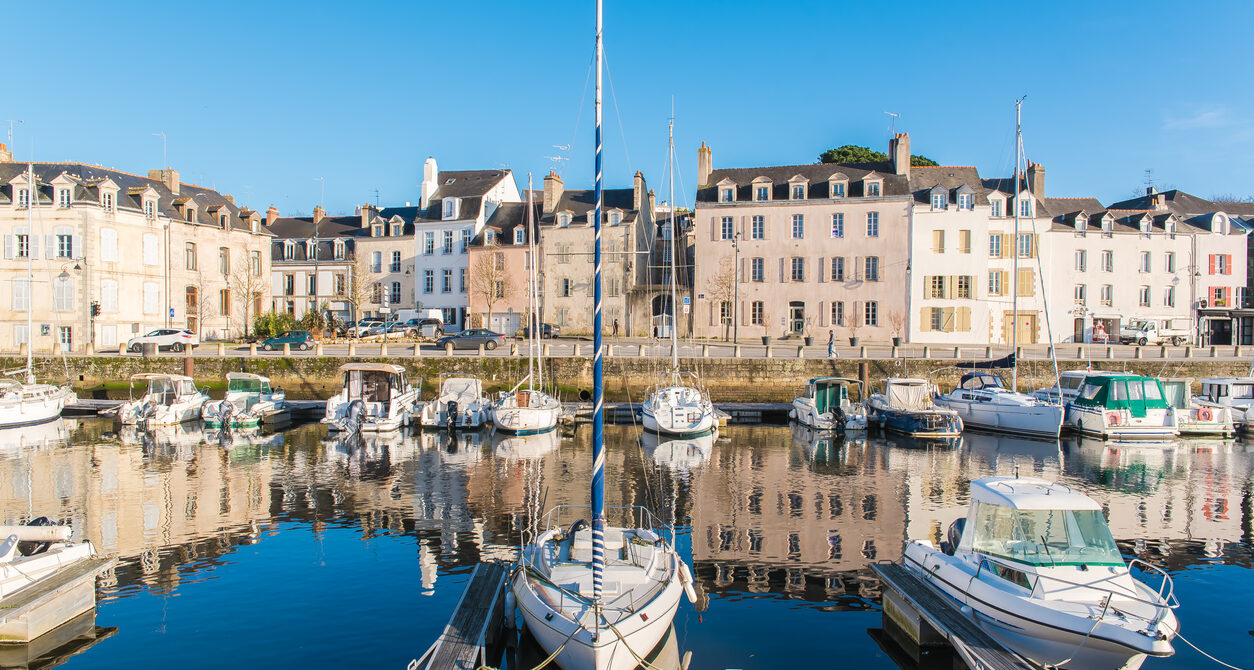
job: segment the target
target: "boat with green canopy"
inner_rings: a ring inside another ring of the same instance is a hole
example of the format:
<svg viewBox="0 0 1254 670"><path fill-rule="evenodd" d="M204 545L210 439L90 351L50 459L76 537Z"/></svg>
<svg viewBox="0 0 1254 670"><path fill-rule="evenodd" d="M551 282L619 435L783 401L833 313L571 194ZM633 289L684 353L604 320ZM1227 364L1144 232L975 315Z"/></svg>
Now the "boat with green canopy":
<svg viewBox="0 0 1254 670"><path fill-rule="evenodd" d="M1168 403L1159 379L1130 374L1106 374L1087 376L1076 397L1067 405L1063 423L1065 429L1081 434L1113 440L1158 440L1174 438L1179 435L1175 410Z"/></svg>

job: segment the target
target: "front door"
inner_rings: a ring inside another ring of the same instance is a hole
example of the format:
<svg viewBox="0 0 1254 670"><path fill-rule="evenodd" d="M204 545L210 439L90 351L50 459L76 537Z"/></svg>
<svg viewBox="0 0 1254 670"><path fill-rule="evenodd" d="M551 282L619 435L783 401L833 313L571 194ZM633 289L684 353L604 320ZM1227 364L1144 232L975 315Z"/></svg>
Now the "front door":
<svg viewBox="0 0 1254 670"><path fill-rule="evenodd" d="M804 302L798 301L793 301L789 303L789 331L793 334L802 334L805 329L805 317Z"/></svg>
<svg viewBox="0 0 1254 670"><path fill-rule="evenodd" d="M1213 318L1208 321L1209 331L1209 344L1215 346L1232 344L1232 323L1230 319L1226 318Z"/></svg>
<svg viewBox="0 0 1254 670"><path fill-rule="evenodd" d="M1003 321L1003 335L1007 345L1013 343L1013 333L1012 328L1017 328L1018 334L1017 344L1021 346L1036 343L1037 325L1037 317L1035 312L1019 312L1017 325L1012 311L1005 311ZM1082 334L1082 323L1081 326L1081 336Z"/></svg>
<svg viewBox="0 0 1254 670"><path fill-rule="evenodd" d="M1085 331L1085 321L1084 317L1074 318L1073 342L1081 343L1085 341L1084 333Z"/></svg>

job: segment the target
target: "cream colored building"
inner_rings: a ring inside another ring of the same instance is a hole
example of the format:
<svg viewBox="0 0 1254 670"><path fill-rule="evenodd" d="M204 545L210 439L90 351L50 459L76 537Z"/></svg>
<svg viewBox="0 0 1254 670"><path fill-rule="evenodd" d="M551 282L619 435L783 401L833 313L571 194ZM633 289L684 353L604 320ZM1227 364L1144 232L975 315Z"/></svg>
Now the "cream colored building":
<svg viewBox="0 0 1254 670"><path fill-rule="evenodd" d="M4 256L0 263L0 351L13 351L31 341L37 351L52 351L55 342L71 352L111 349L154 328L189 328L206 340L231 337L243 331L246 300L249 315L268 300L270 240L254 211L237 206L231 196L180 182L176 170L154 170L146 177L79 163L35 163L35 187L29 183L26 163L11 162L9 152L0 152L0 226L4 231ZM27 333L26 311L33 308L34 333ZM33 267L33 282L27 282L28 259ZM92 304L99 304L99 313L93 316Z"/></svg>
<svg viewBox="0 0 1254 670"><path fill-rule="evenodd" d="M693 331L697 337L725 337L739 320L739 337L778 336L824 338L830 328L838 338L853 337L881 341L896 333L904 336L909 285L911 195L908 136L900 135L890 146L890 160L882 164L829 164L713 169L711 150L703 145L699 151L693 251L694 276Z"/></svg>

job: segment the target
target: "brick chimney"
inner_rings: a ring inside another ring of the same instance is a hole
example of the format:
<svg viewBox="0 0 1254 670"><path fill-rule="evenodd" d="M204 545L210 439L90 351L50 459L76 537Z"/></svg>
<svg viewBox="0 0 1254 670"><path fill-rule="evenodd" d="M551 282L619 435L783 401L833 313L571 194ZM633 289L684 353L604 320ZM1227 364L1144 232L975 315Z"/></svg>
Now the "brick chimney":
<svg viewBox="0 0 1254 670"><path fill-rule="evenodd" d="M429 206L431 197L438 188L438 177L439 173L437 163L435 157L428 157L424 163L423 170L423 178L420 187L420 196L419 207L424 210Z"/></svg>
<svg viewBox="0 0 1254 670"><path fill-rule="evenodd" d="M222 194L222 197L226 200L232 205L236 205L233 195L227 194Z"/></svg>
<svg viewBox="0 0 1254 670"><path fill-rule="evenodd" d="M1026 173L1028 187L1034 197L1039 198L1045 197L1044 183L1045 177L1044 172L1044 168L1038 164L1029 161L1028 167Z"/></svg>
<svg viewBox="0 0 1254 670"><path fill-rule="evenodd" d="M1146 193L1152 203L1153 209L1157 211L1163 211L1167 209L1166 198L1165 194L1159 193L1155 187L1150 186L1146 188Z"/></svg>
<svg viewBox="0 0 1254 670"><path fill-rule="evenodd" d="M893 164L895 174L909 177L911 162L910 139L908 133L896 133L889 143L889 157Z"/></svg>
<svg viewBox="0 0 1254 670"><path fill-rule="evenodd" d="M637 211L641 211L644 204L644 199L646 191L646 187L644 178L641 171L637 171L634 176L633 201L633 209Z"/></svg>
<svg viewBox="0 0 1254 670"><path fill-rule="evenodd" d="M271 205L266 212L266 225L268 226L273 224L280 216L280 212L275 206Z"/></svg>
<svg viewBox="0 0 1254 670"><path fill-rule="evenodd" d="M544 179L543 206L542 213L547 214L552 213L559 201L563 191L564 184L562 178L553 171L551 171Z"/></svg>
<svg viewBox="0 0 1254 670"><path fill-rule="evenodd" d="M649 190L647 195L648 203L648 210L651 216L655 215L656 209L656 197L653 190Z"/></svg>
<svg viewBox="0 0 1254 670"><path fill-rule="evenodd" d="M376 215L377 211L372 205L364 204L358 208L360 216L360 224L361 228L365 229L369 227L370 223Z"/></svg>
<svg viewBox="0 0 1254 670"><path fill-rule="evenodd" d="M315 224L318 223L326 217L324 208L320 204L314 208L313 215L313 221Z"/></svg>
<svg viewBox="0 0 1254 670"><path fill-rule="evenodd" d="M180 181L178 172L170 168L154 170L148 170L148 178L152 180L161 181L168 189L172 194L176 196L180 194Z"/></svg>
<svg viewBox="0 0 1254 670"><path fill-rule="evenodd" d="M711 173L713 169L712 164L712 151L703 141L698 151L698 187L707 185Z"/></svg>
<svg viewBox="0 0 1254 670"><path fill-rule="evenodd" d="M13 156L12 152L8 150L6 145L0 142L0 162L13 162Z"/></svg>

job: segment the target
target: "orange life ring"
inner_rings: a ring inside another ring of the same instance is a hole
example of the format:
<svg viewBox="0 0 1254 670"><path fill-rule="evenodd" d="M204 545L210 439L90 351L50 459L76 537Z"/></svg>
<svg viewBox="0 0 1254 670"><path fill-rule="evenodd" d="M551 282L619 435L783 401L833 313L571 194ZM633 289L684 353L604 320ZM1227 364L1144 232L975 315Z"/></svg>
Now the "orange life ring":
<svg viewBox="0 0 1254 670"><path fill-rule="evenodd" d="M1109 425L1115 426L1119 425L1120 421L1120 417L1118 413L1114 412L1108 412L1106 418Z"/></svg>
<svg viewBox="0 0 1254 670"><path fill-rule="evenodd" d="M1213 419L1213 414L1210 408L1203 407L1198 410L1197 415L1199 421L1208 422Z"/></svg>

